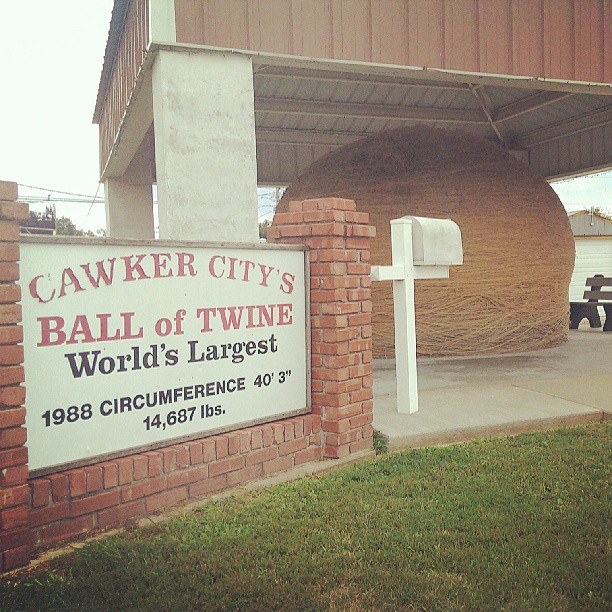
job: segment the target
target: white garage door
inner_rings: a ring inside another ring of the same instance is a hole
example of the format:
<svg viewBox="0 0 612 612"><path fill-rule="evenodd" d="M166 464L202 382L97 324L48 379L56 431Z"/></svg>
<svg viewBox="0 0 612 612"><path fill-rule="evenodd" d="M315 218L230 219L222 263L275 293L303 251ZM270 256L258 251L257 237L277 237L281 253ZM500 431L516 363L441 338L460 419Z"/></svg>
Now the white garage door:
<svg viewBox="0 0 612 612"><path fill-rule="evenodd" d="M597 274L602 274L607 277L612 277L612 236L604 236L600 237L575 237L576 254L574 270L570 284L569 291L569 297L570 301L582 301L585 288L586 279Z"/></svg>

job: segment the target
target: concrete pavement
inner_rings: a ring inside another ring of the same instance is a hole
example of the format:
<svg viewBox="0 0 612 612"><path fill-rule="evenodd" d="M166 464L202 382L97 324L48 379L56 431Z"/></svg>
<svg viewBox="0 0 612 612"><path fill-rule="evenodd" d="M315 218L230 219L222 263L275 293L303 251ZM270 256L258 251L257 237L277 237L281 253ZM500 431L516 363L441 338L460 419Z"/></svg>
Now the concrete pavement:
<svg viewBox="0 0 612 612"><path fill-rule="evenodd" d="M591 330L586 326L570 332L568 342L560 347L535 352L488 357L418 359L419 412L410 415L397 413L395 387L395 366L393 360L374 360L374 425L388 440L390 449L445 444L493 436L501 436L599 420L612 413L612 333L604 333L599 329Z"/></svg>

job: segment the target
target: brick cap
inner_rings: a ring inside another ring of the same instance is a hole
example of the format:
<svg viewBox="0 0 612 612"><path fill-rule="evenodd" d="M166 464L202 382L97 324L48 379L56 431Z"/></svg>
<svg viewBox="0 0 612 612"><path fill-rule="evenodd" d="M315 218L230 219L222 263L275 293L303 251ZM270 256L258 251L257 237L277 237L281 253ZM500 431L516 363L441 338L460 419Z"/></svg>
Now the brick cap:
<svg viewBox="0 0 612 612"><path fill-rule="evenodd" d="M6 200L0 197L0 219L7 220L25 220L29 218L29 207L27 203Z"/></svg>
<svg viewBox="0 0 612 612"><path fill-rule="evenodd" d="M4 181L0 180L0 200L7 200L12 201L17 200L18 196L18 186L16 182Z"/></svg>
<svg viewBox="0 0 612 612"><path fill-rule="evenodd" d="M289 211L292 212L327 210L356 211L356 204L354 200L331 197L327 198L308 199L301 201L290 201L289 206Z"/></svg>

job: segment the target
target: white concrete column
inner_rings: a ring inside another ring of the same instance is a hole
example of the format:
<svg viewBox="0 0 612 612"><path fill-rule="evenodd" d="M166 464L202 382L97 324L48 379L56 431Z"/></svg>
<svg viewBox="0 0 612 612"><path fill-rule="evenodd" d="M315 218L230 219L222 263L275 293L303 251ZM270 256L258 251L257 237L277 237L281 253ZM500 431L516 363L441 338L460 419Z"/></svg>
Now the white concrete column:
<svg viewBox="0 0 612 612"><path fill-rule="evenodd" d="M106 220L109 236L115 238L142 239L154 239L153 202L151 185L137 185L113 178L109 178L105 182Z"/></svg>
<svg viewBox="0 0 612 612"><path fill-rule="evenodd" d="M257 181L252 64L250 58L231 53L160 51L153 66L153 102L157 188L160 238L209 241L258 242L257 207Z"/></svg>

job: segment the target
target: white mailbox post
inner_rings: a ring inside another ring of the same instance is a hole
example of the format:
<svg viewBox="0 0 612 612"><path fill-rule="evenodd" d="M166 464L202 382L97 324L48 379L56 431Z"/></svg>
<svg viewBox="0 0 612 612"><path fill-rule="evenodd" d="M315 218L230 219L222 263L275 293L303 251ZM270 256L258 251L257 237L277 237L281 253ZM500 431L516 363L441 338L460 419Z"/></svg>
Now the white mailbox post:
<svg viewBox="0 0 612 612"><path fill-rule="evenodd" d="M451 220L407 216L391 221L392 266L372 266L371 273L372 280L393 280L396 371L398 413L415 413L418 409L415 314L414 303L414 280L422 279L449 278L449 265L460 265L464 262L460 228Z"/></svg>

